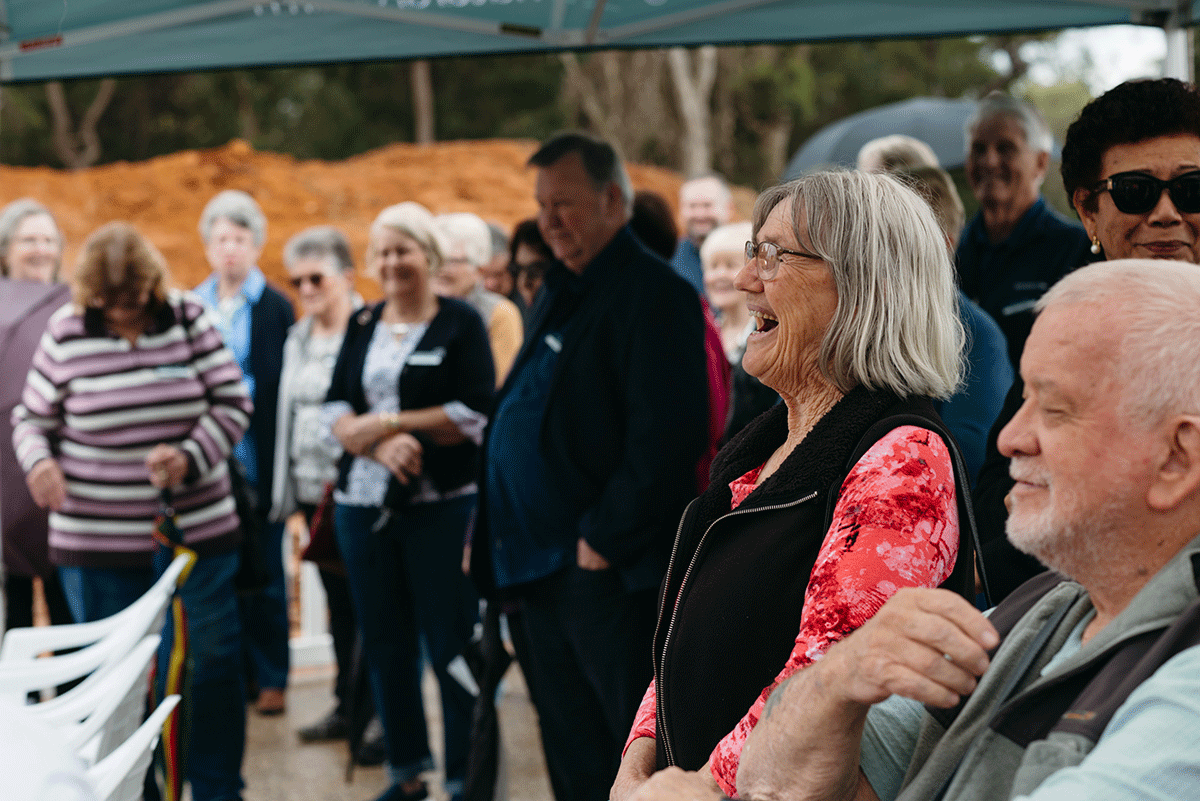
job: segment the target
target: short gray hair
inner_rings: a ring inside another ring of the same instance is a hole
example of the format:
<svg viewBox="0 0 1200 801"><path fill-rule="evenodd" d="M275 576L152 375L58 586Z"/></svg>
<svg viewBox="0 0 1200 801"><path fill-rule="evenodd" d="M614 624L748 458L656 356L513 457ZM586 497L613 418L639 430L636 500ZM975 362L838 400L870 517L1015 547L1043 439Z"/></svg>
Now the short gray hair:
<svg viewBox="0 0 1200 801"><path fill-rule="evenodd" d="M0 276L8 276L9 272L6 256L13 236L22 221L30 217L44 215L50 219L58 236L60 251L63 247L64 242L62 233L54 216L43 204L31 198L21 198L8 203L0 212Z"/></svg>
<svg viewBox="0 0 1200 801"><path fill-rule="evenodd" d="M502 255L507 257L509 248L509 236L505 229L499 224L489 220L487 223L491 238L491 258L495 258Z"/></svg>
<svg viewBox="0 0 1200 801"><path fill-rule="evenodd" d="M371 225L371 229L388 228L415 240L424 252L431 273L438 271L443 263L447 247L444 236L432 213L421 204L411 201L407 201L384 208L377 216ZM375 263L375 253L368 245L367 258L367 269L373 276L378 272Z"/></svg>
<svg viewBox="0 0 1200 801"><path fill-rule="evenodd" d="M349 241L343 232L333 226L323 225L305 229L291 237L286 244L283 251L283 260L286 267L291 268L298 260L308 258L331 259L337 268L346 273L355 269Z"/></svg>
<svg viewBox="0 0 1200 801"><path fill-rule="evenodd" d="M699 251L701 263L705 265L714 254L735 251L739 254L744 254L745 243L753 237L753 228L750 222L736 222L719 226L712 230L701 245Z"/></svg>
<svg viewBox="0 0 1200 801"><path fill-rule="evenodd" d="M999 116L1006 116L1016 120L1023 130L1027 144L1036 152L1050 153L1053 148L1053 138L1048 126L1039 112L1031 105L998 91L993 91L979 101L977 109L964 125L965 144L968 151L975 131L981 123Z"/></svg>
<svg viewBox="0 0 1200 801"><path fill-rule="evenodd" d="M466 212L439 214L436 219L447 242L451 246L456 244L462 247L464 257L471 266L478 267L486 265L492 259L492 245L491 234L487 224L477 215Z"/></svg>
<svg viewBox="0 0 1200 801"><path fill-rule="evenodd" d="M556 134L541 145L528 161L528 166L549 167L571 153L578 154L585 170L597 192L603 192L609 183L615 184L622 198L627 220L633 215L634 191L622 159L614 146L607 141L580 131L569 131Z"/></svg>
<svg viewBox="0 0 1200 801"><path fill-rule="evenodd" d="M265 243L267 226L266 219L259 205L248 193L238 190L223 190L211 199L203 210L199 225L199 231L204 242L208 243L214 223L220 219L225 219L252 232L254 244L260 247Z"/></svg>
<svg viewBox="0 0 1200 801"><path fill-rule="evenodd" d="M922 167L941 167L938 159L932 148L922 140L903 134L894 134L873 139L865 143L860 149L857 156L857 166L859 170L873 171L894 172Z"/></svg>
<svg viewBox="0 0 1200 801"><path fill-rule="evenodd" d="M1118 413L1122 419L1143 429L1152 427L1175 413L1200 413L1200 361L1192 357L1200 338L1200 272L1194 264L1173 261L1140 259L1100 262L1081 268L1062 278L1035 304L1036 313L1058 305L1114 303L1117 311L1112 316L1112 328L1119 332L1116 376L1122 387Z"/></svg>
<svg viewBox="0 0 1200 801"><path fill-rule="evenodd" d="M793 234L799 239L799 221L803 218L814 253L828 263L838 294L837 307L821 344L819 362L823 376L845 393L860 383L871 390L887 389L899 396L950 397L958 387L963 373L965 332L959 318L953 269L942 233L927 202L892 176L880 173L838 170L814 173L768 189L758 198L753 215L755 237L775 206L790 200Z"/></svg>

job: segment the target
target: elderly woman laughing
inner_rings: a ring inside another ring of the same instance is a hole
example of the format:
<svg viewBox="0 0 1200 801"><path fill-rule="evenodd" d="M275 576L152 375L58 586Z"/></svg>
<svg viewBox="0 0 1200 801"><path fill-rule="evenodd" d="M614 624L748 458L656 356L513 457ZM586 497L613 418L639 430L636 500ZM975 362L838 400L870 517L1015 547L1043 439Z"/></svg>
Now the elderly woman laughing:
<svg viewBox="0 0 1200 801"><path fill-rule="evenodd" d="M623 801L655 771L670 765L707 772L726 795L733 796L741 746L778 681L819 658L832 643L863 623L900 587L946 585L969 594L972 578L969 539L958 534L967 521L965 473L930 399L951 395L959 381L963 335L956 312L952 269L940 230L924 201L891 177L853 172L818 173L769 189L757 202L745 265L736 278L757 328L747 339L742 365L784 400L749 424L716 456L708 489L687 508L680 525L662 595L653 655L655 675L638 715L611 797Z"/></svg>

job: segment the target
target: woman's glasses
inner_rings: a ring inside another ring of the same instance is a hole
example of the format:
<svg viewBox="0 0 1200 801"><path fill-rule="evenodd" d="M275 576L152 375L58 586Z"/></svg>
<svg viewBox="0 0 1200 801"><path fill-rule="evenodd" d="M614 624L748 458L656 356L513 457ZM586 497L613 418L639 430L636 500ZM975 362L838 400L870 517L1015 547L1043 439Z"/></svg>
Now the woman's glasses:
<svg viewBox="0 0 1200 801"><path fill-rule="evenodd" d="M1093 191L1098 193L1108 191L1117 209L1123 213L1137 215L1147 214L1156 207L1164 190L1168 192L1172 203L1179 212L1185 214L1200 213L1200 170L1185 173L1166 181L1141 172L1128 172L1115 174L1097 184Z"/></svg>
<svg viewBox="0 0 1200 801"><path fill-rule="evenodd" d="M315 274L303 275L291 279L291 283L294 288L300 289L305 281L309 281L315 290L320 288L325 277L324 273L313 273Z"/></svg>
<svg viewBox="0 0 1200 801"><path fill-rule="evenodd" d="M783 248L771 242L763 242L755 243L751 241L746 241L744 250L744 254L747 264L757 258L761 261L758 270L759 278L764 281L774 280L778 272L780 255L791 255L813 260L822 261L821 257L810 253Z"/></svg>

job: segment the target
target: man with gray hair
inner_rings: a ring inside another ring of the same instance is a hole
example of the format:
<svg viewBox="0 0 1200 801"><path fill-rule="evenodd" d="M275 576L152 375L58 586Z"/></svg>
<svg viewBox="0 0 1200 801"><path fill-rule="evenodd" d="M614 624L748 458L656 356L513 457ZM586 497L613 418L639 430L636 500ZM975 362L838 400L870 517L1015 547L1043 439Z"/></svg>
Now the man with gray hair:
<svg viewBox="0 0 1200 801"><path fill-rule="evenodd" d="M1043 119L1034 108L1001 92L992 92L980 101L978 110L966 125L966 175L979 205L979 212L963 231L957 252L960 285L966 295L995 318L1007 338L1010 360L1015 369L1033 321L1032 308L1037 299L1062 276L1090 260L1090 244L1084 229L1053 211L1039 193L1049 165L1053 139Z"/></svg>
<svg viewBox="0 0 1200 801"><path fill-rule="evenodd" d="M584 134L566 133L548 140L529 160L536 170L537 225L557 261L550 268L524 344L497 398L485 437L477 523L471 554L471 572L486 597L517 599L528 648L517 652L538 712L551 783L557 801L605 801L617 770L622 747L651 674L650 652L657 593L680 512L696 491L695 465L707 440L708 399L702 313L697 295L657 256L649 252L629 229L633 191L613 146Z"/></svg>
<svg viewBox="0 0 1200 801"><path fill-rule="evenodd" d="M778 688L743 751L737 787L741 798L902 799L1015 799L1182 799L1200 797L1200 433L1200 363L1188 357L1200 342L1200 274L1192 264L1140 260L1095 264L1064 278L1043 297L1020 365L1027 390L1023 406L1000 434L1000 449L1013 460L1008 539L1053 569L1027 582L985 617L960 598L942 590L901 590L861 628L828 650L826 657ZM642 799L679 798L679 790L701 785L697 779L675 773Z"/></svg>

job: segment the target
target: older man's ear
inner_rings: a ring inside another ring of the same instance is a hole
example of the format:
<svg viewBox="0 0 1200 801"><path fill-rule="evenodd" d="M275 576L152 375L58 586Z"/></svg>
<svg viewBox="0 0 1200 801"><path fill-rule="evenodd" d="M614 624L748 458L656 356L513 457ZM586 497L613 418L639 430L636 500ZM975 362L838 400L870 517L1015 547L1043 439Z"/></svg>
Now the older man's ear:
<svg viewBox="0 0 1200 801"><path fill-rule="evenodd" d="M1168 423L1171 427L1168 431L1167 447L1154 475L1147 493L1147 503L1152 509L1162 512L1174 511L1180 504L1195 496L1200 503L1200 420L1200 415L1181 415Z"/></svg>

